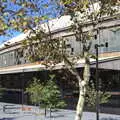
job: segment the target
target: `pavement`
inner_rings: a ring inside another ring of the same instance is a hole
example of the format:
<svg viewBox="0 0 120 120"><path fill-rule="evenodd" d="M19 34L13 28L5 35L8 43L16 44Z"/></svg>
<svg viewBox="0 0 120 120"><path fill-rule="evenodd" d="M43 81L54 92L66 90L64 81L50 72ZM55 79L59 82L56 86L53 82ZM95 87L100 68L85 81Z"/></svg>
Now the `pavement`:
<svg viewBox="0 0 120 120"><path fill-rule="evenodd" d="M74 120L75 115L75 111L71 110L66 110L60 109L52 112L52 117L50 117L49 111L47 111L47 115L45 118L44 111L43 109L39 109L38 107L32 106L23 105L13 104L4 103L0 102L0 120ZM105 114L101 113L100 116L100 120L120 120L120 115L109 114ZM96 113L92 112L83 112L83 115L82 120L96 120Z"/></svg>

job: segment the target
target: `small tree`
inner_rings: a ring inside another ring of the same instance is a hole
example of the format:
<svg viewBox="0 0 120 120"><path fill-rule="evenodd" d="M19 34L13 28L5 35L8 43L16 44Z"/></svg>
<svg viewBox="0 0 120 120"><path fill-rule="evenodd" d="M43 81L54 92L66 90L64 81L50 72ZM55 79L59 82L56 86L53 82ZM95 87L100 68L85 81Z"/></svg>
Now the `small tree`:
<svg viewBox="0 0 120 120"><path fill-rule="evenodd" d="M35 78L33 78L33 82L30 84L28 88L26 88L26 93L27 91L30 95L30 99L33 104L39 105L42 100L42 93L41 92L44 87L42 83L39 82L41 81Z"/></svg>
<svg viewBox="0 0 120 120"><path fill-rule="evenodd" d="M3 90L1 84L0 87L0 99L1 99L4 93L4 88Z"/></svg>
<svg viewBox="0 0 120 120"><path fill-rule="evenodd" d="M49 79L44 87L43 92L42 90L43 96L42 95L43 99L43 100L46 104L48 108L60 108L65 106L65 104L63 100L61 100L61 94L59 89L55 82L53 81L54 77L54 75L50 75L50 81Z"/></svg>
<svg viewBox="0 0 120 120"><path fill-rule="evenodd" d="M92 81L91 84L87 86L87 91L85 99L85 102L88 107L95 107L96 103L96 100L97 92L95 88L95 85ZM107 103L109 100L111 96L110 94L104 91L99 91L99 95L100 101L99 99L100 103L100 104Z"/></svg>
<svg viewBox="0 0 120 120"><path fill-rule="evenodd" d="M51 109L58 108L60 108L65 107L65 103L61 98L61 94L59 89L55 82L53 80L55 76L54 75L50 75L50 79L45 83L44 84L39 81L41 80L37 80L35 77L32 83L30 85L26 90L30 95L30 100L33 102L31 103L40 104L40 106L46 108L50 108L50 117L51 115Z"/></svg>

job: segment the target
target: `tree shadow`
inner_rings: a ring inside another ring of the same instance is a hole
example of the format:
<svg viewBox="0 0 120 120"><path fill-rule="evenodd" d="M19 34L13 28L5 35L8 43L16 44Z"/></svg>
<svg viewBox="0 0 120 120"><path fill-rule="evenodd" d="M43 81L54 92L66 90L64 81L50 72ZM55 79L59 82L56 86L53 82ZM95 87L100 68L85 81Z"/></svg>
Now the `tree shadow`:
<svg viewBox="0 0 120 120"><path fill-rule="evenodd" d="M49 118L54 118L65 117L64 115L54 115L50 116L46 116Z"/></svg>
<svg viewBox="0 0 120 120"><path fill-rule="evenodd" d="M15 118L1 118L0 120L15 120Z"/></svg>
<svg viewBox="0 0 120 120"><path fill-rule="evenodd" d="M7 114L19 114L19 112L4 112Z"/></svg>
<svg viewBox="0 0 120 120"><path fill-rule="evenodd" d="M103 118L100 120L120 120L120 118L118 119L119 118L114 118L108 117L110 118Z"/></svg>

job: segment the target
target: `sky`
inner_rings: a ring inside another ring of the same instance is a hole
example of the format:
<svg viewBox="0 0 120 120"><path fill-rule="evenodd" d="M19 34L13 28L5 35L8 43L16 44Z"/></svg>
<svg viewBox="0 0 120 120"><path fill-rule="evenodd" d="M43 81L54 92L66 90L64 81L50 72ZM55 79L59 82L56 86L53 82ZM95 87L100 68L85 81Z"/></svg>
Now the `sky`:
<svg viewBox="0 0 120 120"><path fill-rule="evenodd" d="M49 1L51 0L37 0L38 4L41 5L41 1L44 5L45 3L49 4L49 7L48 7L43 10L43 14L46 14L49 10L51 14L50 15L51 18L55 18L55 17L59 16L60 13L61 12L56 10L56 5L53 3ZM21 32L13 30L8 30L7 33L9 33L5 35L1 35L0 38L0 44L1 44L6 41L9 40L14 37L19 35L20 33L21 35ZM15 6L15 5L8 2L7 5L7 7L8 9L17 10L19 9L19 6Z"/></svg>
<svg viewBox="0 0 120 120"><path fill-rule="evenodd" d="M13 33L9 32L10 35L6 34L8 35L0 35L0 44L1 44L7 41L8 40L9 40L14 37L20 35L18 34L22 34L21 33L17 31L15 31L11 32Z"/></svg>

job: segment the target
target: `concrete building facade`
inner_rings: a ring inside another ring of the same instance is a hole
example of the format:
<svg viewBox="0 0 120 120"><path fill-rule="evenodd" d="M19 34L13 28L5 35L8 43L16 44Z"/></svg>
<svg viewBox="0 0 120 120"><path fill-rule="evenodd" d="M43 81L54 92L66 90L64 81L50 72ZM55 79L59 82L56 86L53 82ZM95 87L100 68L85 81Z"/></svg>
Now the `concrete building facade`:
<svg viewBox="0 0 120 120"><path fill-rule="evenodd" d="M44 80L46 77L47 72L46 71L45 66L39 63L42 61L37 61L33 63L32 63L25 58L24 51L21 50L21 42L26 38L27 34L26 32L26 34L22 34L4 43L0 46L0 77L1 85L4 90L5 91L3 96L2 101L10 102L23 103L27 103L28 101L25 94L23 95L24 91L22 91L26 88L30 81L32 77L37 76ZM102 83L102 87L108 91L112 94L112 97L110 101L107 105L112 107L120 107L120 53L120 19L116 19L114 16L110 18L104 18L104 19L102 23L100 23L100 31L99 38L98 40L94 40L92 44L91 51L94 55L95 54L95 50L94 46L96 43L101 44L107 42L108 42L108 46L106 49L105 47L99 48L99 79L101 79ZM70 21L70 16L62 16L62 17L51 21L49 24L51 29L52 35L55 37L61 36L65 39L67 39L67 52L72 55L78 55L81 50L81 45L79 41L77 41L72 31L70 31L71 27L72 21ZM64 80L66 81L62 81L58 83L61 87L61 91L63 91L63 96L76 96L73 91L71 91L72 86L77 83L70 84L72 83L71 82ZM91 60L91 79L95 79L95 60ZM73 97L67 97L68 100L71 105L72 102L72 106L68 107L71 108L75 106L77 99L77 97L71 98ZM87 22L85 26L84 31L86 31L93 28L91 22ZM84 62L81 60L79 60L77 66L77 68L80 72L83 67ZM58 64L60 65L57 65L57 69L62 69L62 64ZM67 78L70 79L71 81L71 78ZM58 79L60 79L59 76ZM73 89L76 90L76 88Z"/></svg>

